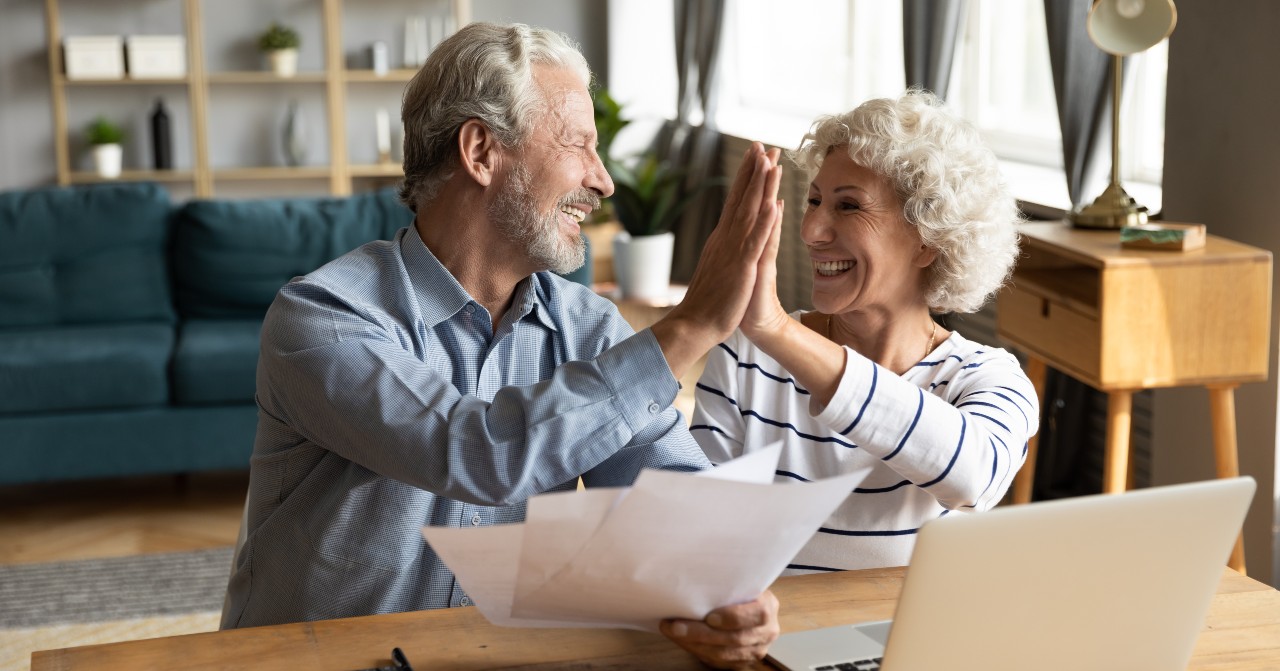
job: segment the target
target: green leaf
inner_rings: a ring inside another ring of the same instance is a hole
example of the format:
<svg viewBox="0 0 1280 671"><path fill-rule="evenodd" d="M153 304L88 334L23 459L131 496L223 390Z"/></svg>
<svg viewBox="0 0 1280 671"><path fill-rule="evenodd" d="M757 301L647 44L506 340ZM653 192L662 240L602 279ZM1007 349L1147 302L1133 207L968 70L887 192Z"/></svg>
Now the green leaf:
<svg viewBox="0 0 1280 671"><path fill-rule="evenodd" d="M705 190L726 183L720 178L705 180L682 195L686 171L673 168L669 163L661 161L654 155L646 155L633 167L610 161L605 163L615 184L615 192L611 199L616 214L624 229L634 237L654 235L666 232L673 228L686 208Z"/></svg>
<svg viewBox="0 0 1280 671"><path fill-rule="evenodd" d="M102 116L98 116L86 129L86 134L88 142L92 145L97 145L118 144L123 140L125 135L123 129Z"/></svg>

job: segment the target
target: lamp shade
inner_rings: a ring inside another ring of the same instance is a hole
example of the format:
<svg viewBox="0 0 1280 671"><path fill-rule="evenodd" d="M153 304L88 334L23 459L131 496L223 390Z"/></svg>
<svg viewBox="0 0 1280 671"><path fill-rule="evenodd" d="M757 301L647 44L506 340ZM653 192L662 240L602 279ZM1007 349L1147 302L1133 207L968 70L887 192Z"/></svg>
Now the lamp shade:
<svg viewBox="0 0 1280 671"><path fill-rule="evenodd" d="M1157 44L1172 32L1176 23L1176 11L1173 0L1095 0L1087 18L1087 28L1093 42L1104 51L1116 55L1124 56L1142 52Z"/></svg>

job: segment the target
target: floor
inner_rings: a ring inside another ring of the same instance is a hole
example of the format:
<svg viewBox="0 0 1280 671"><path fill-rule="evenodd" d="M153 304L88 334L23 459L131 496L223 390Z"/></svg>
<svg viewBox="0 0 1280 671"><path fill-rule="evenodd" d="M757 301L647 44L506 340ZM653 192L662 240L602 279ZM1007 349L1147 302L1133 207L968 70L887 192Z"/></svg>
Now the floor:
<svg viewBox="0 0 1280 671"><path fill-rule="evenodd" d="M235 544L248 480L247 471L173 476L140 477L68 483L34 484L0 487L0 565L126 556L203 549Z"/></svg>

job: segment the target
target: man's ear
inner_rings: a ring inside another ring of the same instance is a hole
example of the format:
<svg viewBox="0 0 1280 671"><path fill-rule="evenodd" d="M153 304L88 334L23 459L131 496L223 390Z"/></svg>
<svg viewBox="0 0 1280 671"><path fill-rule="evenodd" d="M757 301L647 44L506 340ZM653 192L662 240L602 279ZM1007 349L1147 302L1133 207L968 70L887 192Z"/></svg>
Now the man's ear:
<svg viewBox="0 0 1280 671"><path fill-rule="evenodd" d="M486 187L492 185L498 166L501 147L491 131L485 124L476 119L469 119L460 126L458 137L458 153L462 170L480 185Z"/></svg>

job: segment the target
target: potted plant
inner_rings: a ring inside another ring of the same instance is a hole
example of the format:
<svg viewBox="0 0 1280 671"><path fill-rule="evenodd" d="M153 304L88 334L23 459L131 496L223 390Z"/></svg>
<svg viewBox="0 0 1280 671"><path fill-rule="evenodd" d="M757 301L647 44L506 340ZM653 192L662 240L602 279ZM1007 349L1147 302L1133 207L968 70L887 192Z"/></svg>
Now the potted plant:
<svg viewBox="0 0 1280 671"><path fill-rule="evenodd" d="M300 44L300 37L297 31L274 21L269 28L259 38L258 45L265 54L272 70L278 77L293 77L297 71L297 57Z"/></svg>
<svg viewBox="0 0 1280 671"><path fill-rule="evenodd" d="M689 193L681 195L685 172L677 169L649 153L641 157L633 168L610 160L606 162L615 186L615 192L611 198L615 214L623 229L613 240L614 270L619 289L625 298L664 298L669 290L674 240L674 235L671 230L685 209L703 189L718 184L723 180L709 180Z"/></svg>
<svg viewBox="0 0 1280 671"><path fill-rule="evenodd" d="M100 177L112 179L120 177L122 165L122 147L121 143L124 137L124 130L104 117L98 116L86 129L87 140L92 147L92 154L96 172Z"/></svg>

